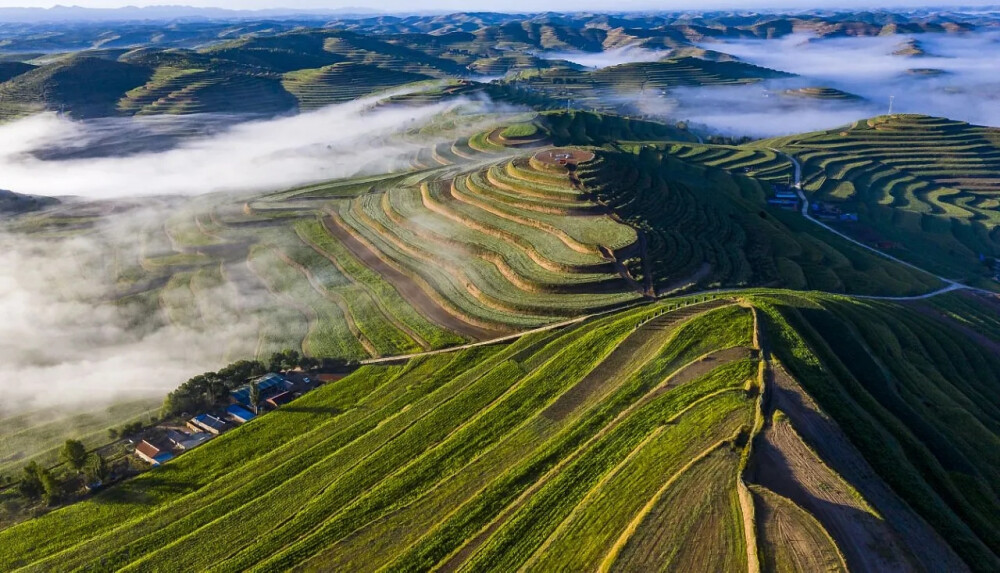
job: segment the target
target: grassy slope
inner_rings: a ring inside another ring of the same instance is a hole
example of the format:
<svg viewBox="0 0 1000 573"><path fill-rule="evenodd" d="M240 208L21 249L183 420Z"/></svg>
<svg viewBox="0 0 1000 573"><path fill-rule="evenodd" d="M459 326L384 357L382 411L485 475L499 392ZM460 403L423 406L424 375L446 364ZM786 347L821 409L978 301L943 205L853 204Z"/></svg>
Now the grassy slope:
<svg viewBox="0 0 1000 573"><path fill-rule="evenodd" d="M994 389L1000 376L1000 360L988 350L948 326L895 304L815 296L790 296L768 301L767 313L777 337L775 344L776 356L841 427L878 474L951 545L972 569L986 571L998 567L997 508L998 460L993 454L998 438L1000 407Z"/></svg>
<svg viewBox="0 0 1000 573"><path fill-rule="evenodd" d="M317 568L349 557L356 563L387 563L396 557L415 564L432 554L441 558L462 543L454 528L472 535L539 479L538 499L546 499L563 487L563 479L549 479L545 472L560 462L576 472L595 466L610 471L647 437L662 434L664 417L671 410L681 428L711 441L731 439L751 415L752 397L742 390L756 365L745 360L718 365L721 369L675 391L649 395L663 377L695 357L719 347L750 344L750 313L733 305L710 311L679 309L634 328L658 312L654 307L609 317L560 336L529 337L513 345L463 352L394 367L370 367L234 432L98 498L3 532L4 561L44 569L53 550L66 549L58 558L61 568L99 562L138 566L167 558L179 567L237 569L253 563L280 569L310 559ZM336 549L351 542L345 535L367 523L378 540L418 534L406 558L407 543L366 557ZM643 358L638 364L609 352L625 340L643 341L654 333L656 343L628 350ZM372 518L396 515L406 504L429 504L439 511L371 522ZM411 531L404 520L450 514L454 519ZM613 384L608 389L588 381L587 373L599 363ZM673 453L660 463L682 464L694 446ZM120 536L121 527L129 528L131 541L123 548ZM49 538L43 546L29 540L35 533ZM523 512L534 512L531 503L518 505ZM509 522L512 527L523 522L518 513ZM281 443L259 448L280 435ZM713 430L715 419L730 421ZM495 551L484 545L483 558ZM261 484L274 484L261 495Z"/></svg>
<svg viewBox="0 0 1000 573"><path fill-rule="evenodd" d="M416 360L405 365L367 367L164 466L86 501L0 532L0 559L31 571L94 566L139 570L165 563L178 568L229 571L248 569L424 570L437 564L447 570L546 570L570 564L576 569L646 569L663 566L697 570L742 570L750 559L764 559L765 568L819 565L837 568L846 542L829 516L795 493L790 500L756 484L743 504L737 482L760 427L758 360L749 348L756 339L752 312L725 299L692 305L690 298L621 312L570 330L528 336L515 343ZM997 564L995 532L997 462L981 444L995 441L1000 408L985 392L1000 374L998 359L896 305L769 290L748 296L775 356L843 429L875 473L859 477L823 441L806 443L842 486L869 512L916 511L938 532L925 539L896 519L885 523L903 550L953 555L943 539L975 570L990 570ZM756 506L758 529L746 530L743 512ZM799 425L803 420L793 414L774 423ZM869 376L873 370L893 381L890 386Z"/></svg>

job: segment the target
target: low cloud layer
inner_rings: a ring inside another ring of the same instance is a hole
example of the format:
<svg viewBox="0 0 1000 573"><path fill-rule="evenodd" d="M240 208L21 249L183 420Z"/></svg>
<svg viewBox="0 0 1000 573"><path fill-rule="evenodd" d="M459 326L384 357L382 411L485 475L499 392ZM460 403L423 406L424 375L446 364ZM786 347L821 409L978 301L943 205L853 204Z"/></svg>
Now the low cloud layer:
<svg viewBox="0 0 1000 573"><path fill-rule="evenodd" d="M189 207L194 195L212 192L244 192L282 189L308 182L406 167L419 148L457 136L456 130L480 130L484 111L505 111L486 102L466 102L407 108L372 108L372 101L359 101L293 117L239 122L243 118L215 116L77 122L48 113L0 127L0 187L23 193L82 197L58 208L74 213L104 213L94 228L74 236L39 236L0 230L0 395L0 417L16 412L55 407L84 408L126 398L162 396L194 374L222 367L223 356L251 352L257 340L256 311L275 304L262 284L240 285L238 318L193 328L172 325L157 308L156 301L133 308L116 302L116 267L136 265L144 231L161 228L171 212ZM234 306L231 284L214 292L199 288L198 299L220 309ZM235 261L223 271L228 276L246 276L245 266ZM143 141L139 151L128 144Z"/></svg>
<svg viewBox="0 0 1000 573"><path fill-rule="evenodd" d="M669 51L652 50L635 46L627 46L611 49L600 52L567 51L561 52L548 52L538 53L539 57L552 60L565 60L589 68L597 69L629 63L657 61L668 55Z"/></svg>
<svg viewBox="0 0 1000 573"><path fill-rule="evenodd" d="M645 101L645 111L708 126L712 130L734 135L769 136L832 128L858 119L888 113L890 97L894 97L893 112L942 116L983 125L1000 126L1000 33L990 32L958 35L930 34L877 37L820 39L809 35L797 34L780 39L704 43L703 47L735 55L746 62L796 74L801 77L787 80L775 80L752 86L677 89L672 91L668 102ZM829 87L860 96L864 99L841 101L788 97L781 93L804 87ZM913 41L925 54L906 56L893 53L907 47Z"/></svg>
<svg viewBox="0 0 1000 573"><path fill-rule="evenodd" d="M0 404L0 416L14 412L57 406L84 408L118 399L161 395L195 373L215 368L221 356L220 341L251 334L244 325L234 324L223 331L197 332L168 327L153 327L147 316L138 328L114 303L102 302L112 287L103 271L110 259L108 229L96 237L42 241L11 235L0 236L4 248L0 250L0 366L0 390L6 398Z"/></svg>
<svg viewBox="0 0 1000 573"><path fill-rule="evenodd" d="M418 107L392 107L372 109L373 100L361 100L291 117L236 123L231 116L200 116L192 118L120 119L79 122L51 113L38 115L0 127L0 188L22 193L55 196L71 195L92 198L117 198L141 196L257 191L355 175L362 171L385 171L404 167L419 146L394 136L404 129L419 127L457 104L447 103ZM190 123L197 122L200 133L190 136ZM135 152L132 141L140 141L143 151Z"/></svg>

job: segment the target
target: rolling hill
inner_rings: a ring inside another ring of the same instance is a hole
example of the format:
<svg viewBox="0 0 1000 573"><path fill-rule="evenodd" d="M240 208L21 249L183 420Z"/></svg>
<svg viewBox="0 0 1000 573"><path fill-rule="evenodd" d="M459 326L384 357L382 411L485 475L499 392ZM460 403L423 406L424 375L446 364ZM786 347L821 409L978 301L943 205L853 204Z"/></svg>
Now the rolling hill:
<svg viewBox="0 0 1000 573"><path fill-rule="evenodd" d="M319 20L243 21L220 27L217 22L172 22L161 30L151 30L147 24L132 23L102 28L99 24L45 24L10 27L0 45L0 120L9 120L44 109L62 111L78 117L212 112L278 114L335 102L432 78L440 80L505 80L507 86L564 108L568 99L575 108L636 113L622 98L667 96L676 87L741 85L789 76L784 73L755 66L700 45L704 41L779 38L795 32L825 37L964 32L991 25L989 17L975 24L934 16L811 14L790 15L704 14L696 17L572 14L513 15L456 13L451 15L331 19L324 24ZM659 61L621 63L592 71L559 59L568 53L597 54L610 50L639 48L664 55ZM815 90L795 94L808 97L841 98L836 92ZM915 46L920 41L905 36Z"/></svg>
<svg viewBox="0 0 1000 573"><path fill-rule="evenodd" d="M172 209L166 220L151 222L115 249L117 295L124 313L142 321L156 320L194 331L249 319L256 337L229 341L220 348L220 360L265 356L288 347L310 355L358 359L411 353L513 333L631 304L656 295L715 287L773 286L867 295L913 296L942 287L937 278L887 260L804 221L799 215L765 205L771 182L788 179L791 162L773 152L665 141L688 135L663 124L581 112L508 115L507 121L467 137L445 139L414 154L410 171L316 184L239 200L211 194ZM68 209L17 220L14 228L37 236L87 233L88 213ZM437 139L433 125L410 137ZM564 154L571 158L567 166L552 158Z"/></svg>
<svg viewBox="0 0 1000 573"><path fill-rule="evenodd" d="M861 225L846 230L870 241L892 242L900 246L891 250L927 269L983 284L992 273L981 262L981 257L1000 257L1000 134L997 130L941 118L913 115L879 116L838 129L753 143L756 148L777 148L801 161L803 169L803 187L815 201L832 203L859 212Z"/></svg>

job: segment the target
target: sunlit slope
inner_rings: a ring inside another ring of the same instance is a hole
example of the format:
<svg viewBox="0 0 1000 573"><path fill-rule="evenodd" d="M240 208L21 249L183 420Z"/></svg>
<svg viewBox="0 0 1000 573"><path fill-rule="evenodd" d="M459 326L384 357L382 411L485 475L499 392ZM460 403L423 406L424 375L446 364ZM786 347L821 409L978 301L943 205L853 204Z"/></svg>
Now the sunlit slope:
<svg viewBox="0 0 1000 573"><path fill-rule="evenodd" d="M370 366L95 498L0 532L0 560L23 572L58 569L287 570L644 570L667 568L694 571L781 570L995 570L997 465L985 445L997 441L998 405L986 392L1000 374L1000 360L947 326L898 305L774 291L733 298L722 296L666 301L499 345L380 366Z"/></svg>
<svg viewBox="0 0 1000 573"><path fill-rule="evenodd" d="M978 279L989 273L979 262L980 253L989 257L1000 255L1000 135L997 130L946 119L914 115L880 116L839 129L755 143L755 147L779 147L803 162L804 189L816 200L840 203L859 212L866 232L861 234L868 240L899 242L898 253L928 268L959 277Z"/></svg>
<svg viewBox="0 0 1000 573"><path fill-rule="evenodd" d="M686 87L743 85L756 83L765 79L788 77L789 74L741 62L729 61L717 61L687 56L665 58L659 61L625 63L594 70L584 70L577 66L554 66L547 69L526 70L504 80L506 84L525 87L576 108L606 110L617 109L623 105L622 98L636 99L666 97L672 88Z"/></svg>
<svg viewBox="0 0 1000 573"><path fill-rule="evenodd" d="M534 156L547 151L550 138L533 123L519 123L516 128L502 125L468 137L427 145L441 138L430 133L414 134L416 152L406 172L322 183L246 199L210 195L169 207L167 218L135 226L122 244L108 246L115 252L110 266L122 311L139 324L155 321L194 331L240 327L220 347L221 361L269 354L292 347L314 356L356 359L406 354L502 335L624 305L642 298L644 290L623 264L638 250L637 233L588 193L570 169L553 160L539 162ZM77 207L18 220L17 229L39 235L87 234L87 226L100 220L100 205ZM592 152L575 149L582 161L594 157Z"/></svg>
<svg viewBox="0 0 1000 573"><path fill-rule="evenodd" d="M0 84L0 121L26 115L47 109L57 111L69 110L82 117L114 115L116 103L125 93L146 83L153 74L153 70L147 66L81 55L62 59L49 65L34 68Z"/></svg>
<svg viewBox="0 0 1000 573"><path fill-rule="evenodd" d="M241 326L219 349L223 362L295 347L312 356L360 359L405 354L490 338L626 305L653 294L718 287L772 286L871 295L920 295L941 286L938 279L879 257L806 221L800 214L767 207L765 200L770 183L790 178L791 162L771 151L664 141L687 133L660 124L591 113L572 112L509 116L512 121L450 115L401 138L416 151L395 173L327 182L241 199L212 195L166 205L167 218L137 223L109 261L121 309L135 324L164 323L195 331ZM88 235L88 227L100 221L106 206L71 206L18 220L15 228L40 236ZM441 132L458 120L495 125L465 138L442 137ZM569 165L559 165L560 153L573 157ZM610 148L608 141L631 140Z"/></svg>
<svg viewBox="0 0 1000 573"><path fill-rule="evenodd" d="M381 566L423 568L451 557L452 567L505 569L533 560L544 570L547 557L594 567L618 544L620 534L671 476L704 457L723 464L709 473L734 501L740 451L745 449L758 395L751 311L718 300L662 313L668 305L612 316L566 332L534 335L517 343L425 359L398 366L367 367L341 382L327 387L94 500L0 533L3 562L41 570L58 561L60 567L151 567L283 570L295 566L323 569L373 570ZM718 561L726 569L746 567L745 538L724 533L742 528L738 503L723 503L725 511L706 526L718 530L731 548ZM579 554L579 534L598 535L587 554ZM28 540L45 530L48 541L39 545ZM125 544L120 533L131 531Z"/></svg>

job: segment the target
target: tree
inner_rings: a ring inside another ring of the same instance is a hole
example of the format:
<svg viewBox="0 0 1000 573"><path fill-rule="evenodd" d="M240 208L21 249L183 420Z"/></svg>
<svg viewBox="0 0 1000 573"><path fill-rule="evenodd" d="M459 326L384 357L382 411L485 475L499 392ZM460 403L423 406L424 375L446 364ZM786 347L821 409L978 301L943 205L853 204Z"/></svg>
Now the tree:
<svg viewBox="0 0 1000 573"><path fill-rule="evenodd" d="M45 490L39 477L39 472L42 468L35 462L31 462L24 467L21 479L18 485L19 492L25 497L31 499L38 499Z"/></svg>
<svg viewBox="0 0 1000 573"><path fill-rule="evenodd" d="M276 372L293 369L299 366L302 356L298 351L291 349L287 349L283 351L273 353L269 361L269 370Z"/></svg>
<svg viewBox="0 0 1000 573"><path fill-rule="evenodd" d="M250 385L249 399L254 410L254 415L259 414L259 406L261 399L260 389L258 383L254 380Z"/></svg>
<svg viewBox="0 0 1000 573"><path fill-rule="evenodd" d="M63 447L60 452L60 459L75 470L81 471L87 459L88 455L86 447L81 441L70 439L65 442Z"/></svg>
<svg viewBox="0 0 1000 573"><path fill-rule="evenodd" d="M88 483L93 484L104 481L109 476L109 469L105 460L99 453L93 453L88 456L83 469L85 475Z"/></svg>
<svg viewBox="0 0 1000 573"><path fill-rule="evenodd" d="M37 499L43 495L48 504L51 505L58 501L61 493L61 485L51 474L47 469L41 466L36 462L32 462L24 467L21 481L18 487L21 494L26 497L32 499Z"/></svg>
<svg viewBox="0 0 1000 573"><path fill-rule="evenodd" d="M118 434L122 437L128 437L136 434L142 431L143 425L141 421L136 421L124 424Z"/></svg>
<svg viewBox="0 0 1000 573"><path fill-rule="evenodd" d="M44 499L48 505L52 505L56 503L61 496L61 485L55 477L50 473L48 469L39 467L38 476L44 491Z"/></svg>

